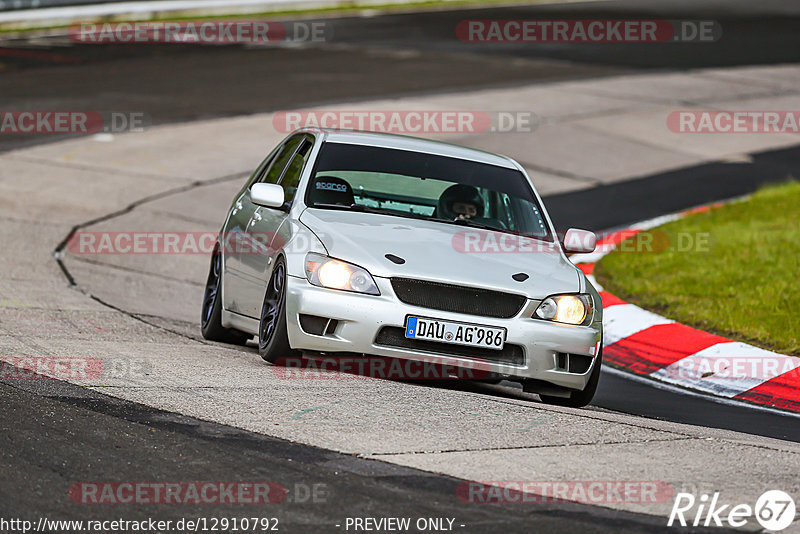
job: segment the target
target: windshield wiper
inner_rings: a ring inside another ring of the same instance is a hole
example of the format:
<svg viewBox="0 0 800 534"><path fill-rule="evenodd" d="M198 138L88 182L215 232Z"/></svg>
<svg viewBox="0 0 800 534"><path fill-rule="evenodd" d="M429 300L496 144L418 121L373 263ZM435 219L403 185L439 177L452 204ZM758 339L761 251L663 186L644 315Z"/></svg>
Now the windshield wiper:
<svg viewBox="0 0 800 534"><path fill-rule="evenodd" d="M489 225L485 223L481 223L470 219L463 219L457 218L452 221L453 224L466 226L502 232L507 230L503 228L497 228L499 227Z"/></svg>
<svg viewBox="0 0 800 534"><path fill-rule="evenodd" d="M455 219L429 218L428 220L439 222L482 229L509 234L532 239L544 242L550 242L550 241L542 237L520 233L504 228L500 228L468 219Z"/></svg>
<svg viewBox="0 0 800 534"><path fill-rule="evenodd" d="M506 229L500 228L468 219L459 219L429 218L429 220L463 226L467 226L477 228L495 231L504 232L510 232Z"/></svg>
<svg viewBox="0 0 800 534"><path fill-rule="evenodd" d="M394 211L381 208L376 208L359 204L344 205L342 204L335 204L317 203L308 207L313 208L335 209L369 213L385 214L390 215L398 215Z"/></svg>
<svg viewBox="0 0 800 534"><path fill-rule="evenodd" d="M430 217L419 214L415 214L395 211L382 208L378 208L357 204L348 205L318 203L308 207L315 208L336 209L343 210L387 215L421 220L438 222L475 228L516 235L540 241L549 242L546 238L533 235L520 234L512 230L500 228L468 219L449 219Z"/></svg>

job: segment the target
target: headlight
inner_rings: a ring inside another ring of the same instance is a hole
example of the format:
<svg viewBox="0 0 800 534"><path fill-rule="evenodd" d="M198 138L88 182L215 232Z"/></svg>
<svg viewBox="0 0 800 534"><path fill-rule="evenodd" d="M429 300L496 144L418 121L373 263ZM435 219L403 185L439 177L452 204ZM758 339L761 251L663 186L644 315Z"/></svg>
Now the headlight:
<svg viewBox="0 0 800 534"><path fill-rule="evenodd" d="M306 258L305 269L307 278L311 284L322 287L375 295L379 295L380 293L370 273L361 267L316 253L309 253Z"/></svg>
<svg viewBox="0 0 800 534"><path fill-rule="evenodd" d="M549 297L542 301L532 316L535 318L576 325L581 325L591 320L593 309L593 301L591 295L559 295Z"/></svg>

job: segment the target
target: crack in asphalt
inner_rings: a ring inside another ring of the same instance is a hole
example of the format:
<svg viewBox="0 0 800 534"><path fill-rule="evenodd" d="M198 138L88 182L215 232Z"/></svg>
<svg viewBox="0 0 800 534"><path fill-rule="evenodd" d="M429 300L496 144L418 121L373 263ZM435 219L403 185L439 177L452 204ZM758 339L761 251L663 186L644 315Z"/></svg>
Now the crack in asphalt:
<svg viewBox="0 0 800 534"><path fill-rule="evenodd" d="M123 309L104 300L85 289L79 288L74 278L64 262L64 251L71 238L80 230L98 223L107 221L131 212L141 205L174 195L190 191L196 188L244 178L249 175L251 171L241 171L206 180L196 180L190 183L146 196L139 199L116 211L74 225L60 243L53 249L53 257L72 289L78 290L86 296L104 306L150 326L202 344L209 344L204 340L197 339L186 334L149 321L134 313ZM86 167L94 169L96 167L88 166Z"/></svg>
<svg viewBox="0 0 800 534"><path fill-rule="evenodd" d="M146 196L139 199L116 211L74 225L63 239L55 248L53 252L55 260L72 287L77 287L75 280L63 262L63 252L67 244L77 231L92 225L107 221L131 212L139 206L177 194L190 191L198 187L217 184L242 178L249 175L250 171L241 171L206 180L196 180L190 183ZM92 297L105 305L101 300ZM92 296L85 292L88 296Z"/></svg>
<svg viewBox="0 0 800 534"><path fill-rule="evenodd" d="M643 443L667 442L682 441L703 441L705 438L693 437L676 437L678 438L648 439L624 441L617 441L585 443L568 443L524 446L493 447L470 449L450 449L400 452L374 453L365 453L359 454L359 457L390 456L417 455L459 453L484 452L538 449L570 447L593 446L621 445Z"/></svg>
<svg viewBox="0 0 800 534"><path fill-rule="evenodd" d="M107 302L96 296L86 292L84 292L88 297L102 305L121 313L135 320L157 329L161 330L204 345L212 345L204 340L199 339L182 332L168 328L164 326L147 320L132 312L125 310Z"/></svg>

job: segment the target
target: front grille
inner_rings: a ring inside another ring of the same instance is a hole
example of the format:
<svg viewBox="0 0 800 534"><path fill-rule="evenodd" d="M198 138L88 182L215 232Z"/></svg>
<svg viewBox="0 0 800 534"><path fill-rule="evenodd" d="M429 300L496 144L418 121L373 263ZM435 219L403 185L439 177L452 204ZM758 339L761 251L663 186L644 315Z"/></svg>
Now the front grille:
<svg viewBox="0 0 800 534"><path fill-rule="evenodd" d="M510 318L516 316L522 308L526 301L526 297L521 295L497 291L403 278L391 278L391 284L398 298L404 303L437 310L469 314L497 318Z"/></svg>
<svg viewBox="0 0 800 534"><path fill-rule="evenodd" d="M517 365L523 365L525 361L522 347L514 344L505 344L502 350L495 350L450 344L427 340L410 339L405 337L405 329L401 327L386 326L380 330L375 340L375 344L384 346L408 349L450 356L473 358Z"/></svg>

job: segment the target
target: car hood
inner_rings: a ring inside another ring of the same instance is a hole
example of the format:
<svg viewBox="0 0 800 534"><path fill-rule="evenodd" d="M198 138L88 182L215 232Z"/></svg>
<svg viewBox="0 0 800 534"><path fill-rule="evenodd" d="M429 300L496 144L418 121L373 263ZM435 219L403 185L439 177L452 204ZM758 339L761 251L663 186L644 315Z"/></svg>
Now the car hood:
<svg viewBox="0 0 800 534"><path fill-rule="evenodd" d="M552 294L579 291L579 271L565 258L556 245L504 233L437 222L375 214L328 209L306 209L299 219L318 236L331 256L363 267L376 277L402 277L435 281L518 293L534 299L541 299ZM387 253L404 259L405 263L397 264L386 258ZM523 272L529 277L521 282L511 276Z"/></svg>

